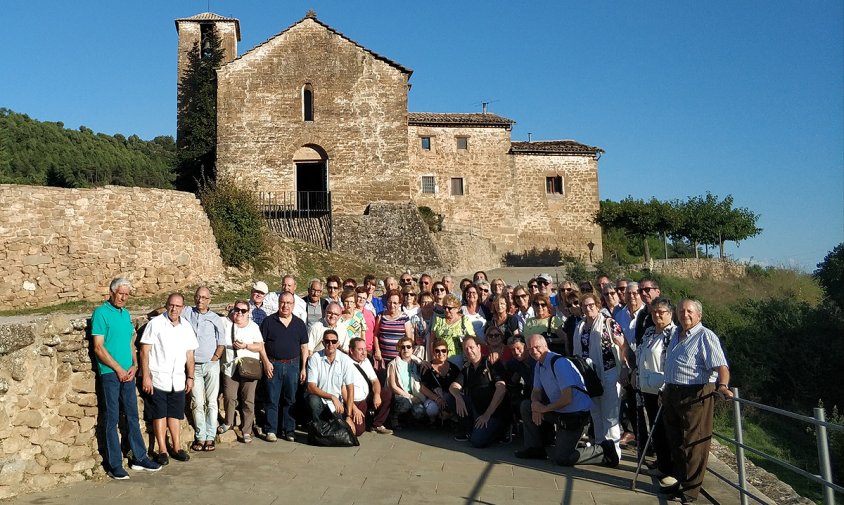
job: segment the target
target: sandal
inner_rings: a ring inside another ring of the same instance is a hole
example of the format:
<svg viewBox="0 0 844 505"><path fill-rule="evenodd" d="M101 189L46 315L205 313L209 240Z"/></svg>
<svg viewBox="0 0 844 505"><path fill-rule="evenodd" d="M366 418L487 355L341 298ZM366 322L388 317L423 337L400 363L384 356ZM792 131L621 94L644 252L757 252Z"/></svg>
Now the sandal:
<svg viewBox="0 0 844 505"><path fill-rule="evenodd" d="M211 440L205 442L204 449L205 452L211 452L215 450L215 441Z"/></svg>
<svg viewBox="0 0 844 505"><path fill-rule="evenodd" d="M204 447L203 443L198 440L195 440L192 444L190 448L192 451L196 452L200 452L205 450L205 445Z"/></svg>

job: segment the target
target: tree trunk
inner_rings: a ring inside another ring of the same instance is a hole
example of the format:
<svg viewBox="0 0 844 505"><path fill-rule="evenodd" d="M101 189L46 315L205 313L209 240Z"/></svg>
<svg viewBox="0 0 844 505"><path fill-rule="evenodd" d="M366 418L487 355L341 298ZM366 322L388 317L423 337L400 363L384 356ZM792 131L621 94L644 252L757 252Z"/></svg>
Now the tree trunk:
<svg viewBox="0 0 844 505"><path fill-rule="evenodd" d="M647 238L643 238L644 253L645 257L645 263L649 263L651 259L649 248L649 246Z"/></svg>
<svg viewBox="0 0 844 505"><path fill-rule="evenodd" d="M720 230L719 233L719 255L720 259L724 259L724 241L722 237Z"/></svg>
<svg viewBox="0 0 844 505"><path fill-rule="evenodd" d="M699 259L699 245L697 241L694 241L695 259Z"/></svg>
<svg viewBox="0 0 844 505"><path fill-rule="evenodd" d="M665 258L667 261L668 257L667 240L667 234L663 233L663 240L664 246Z"/></svg>

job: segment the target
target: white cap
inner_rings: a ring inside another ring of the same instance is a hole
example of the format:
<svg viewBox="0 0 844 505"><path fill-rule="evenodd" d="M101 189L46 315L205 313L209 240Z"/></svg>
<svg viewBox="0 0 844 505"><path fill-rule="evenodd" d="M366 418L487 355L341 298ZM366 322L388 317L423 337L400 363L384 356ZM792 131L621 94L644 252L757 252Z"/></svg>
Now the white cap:
<svg viewBox="0 0 844 505"><path fill-rule="evenodd" d="M269 291L268 287L266 283L262 281L258 281L254 283L252 287L253 291L262 292L260 293L267 294Z"/></svg>

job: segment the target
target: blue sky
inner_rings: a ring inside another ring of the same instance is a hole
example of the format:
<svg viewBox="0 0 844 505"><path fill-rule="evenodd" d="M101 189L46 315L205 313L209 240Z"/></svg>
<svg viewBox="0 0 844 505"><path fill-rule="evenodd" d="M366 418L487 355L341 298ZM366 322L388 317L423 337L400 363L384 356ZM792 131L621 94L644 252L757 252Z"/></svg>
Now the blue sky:
<svg viewBox="0 0 844 505"><path fill-rule="evenodd" d="M726 249L733 258L812 269L844 236L844 4L839 0L812 1L518 2L490 1L433 2L263 1L242 2L210 0L211 11L241 19L240 54L286 28L313 7L320 19L363 45L414 70L409 98L410 111L477 112L487 100L491 111L516 120L513 140L572 139L607 150L599 162L600 197L616 199L627 197L671 199L703 194L734 195L735 203L761 214L762 235ZM12 1L0 5L4 26L0 33L0 47L6 48L0 64L0 105L42 120L63 121L67 127L87 126L98 132L136 134L144 138L175 134L176 36L174 20L208 10L207 0L119 2Z"/></svg>

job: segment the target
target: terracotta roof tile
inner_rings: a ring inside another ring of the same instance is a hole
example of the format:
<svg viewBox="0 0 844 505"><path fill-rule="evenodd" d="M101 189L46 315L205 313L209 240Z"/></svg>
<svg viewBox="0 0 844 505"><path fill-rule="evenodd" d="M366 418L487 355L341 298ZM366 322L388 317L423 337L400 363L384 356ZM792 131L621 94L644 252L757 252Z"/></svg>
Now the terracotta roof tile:
<svg viewBox="0 0 844 505"><path fill-rule="evenodd" d="M239 42L241 38L239 20L234 18L225 17L215 13L209 12L204 12L185 18L180 18L175 20L177 31L178 31L179 22L191 22L214 21L230 21L235 22L237 39Z"/></svg>
<svg viewBox="0 0 844 505"><path fill-rule="evenodd" d="M409 112L408 117L408 125L415 125L456 126L478 126L501 127L511 127L516 121L491 113L441 113L419 112Z"/></svg>
<svg viewBox="0 0 844 505"><path fill-rule="evenodd" d="M586 145L572 140L557 140L553 141L511 142L510 154L529 154L552 155L584 155L599 156L605 151L599 147Z"/></svg>

